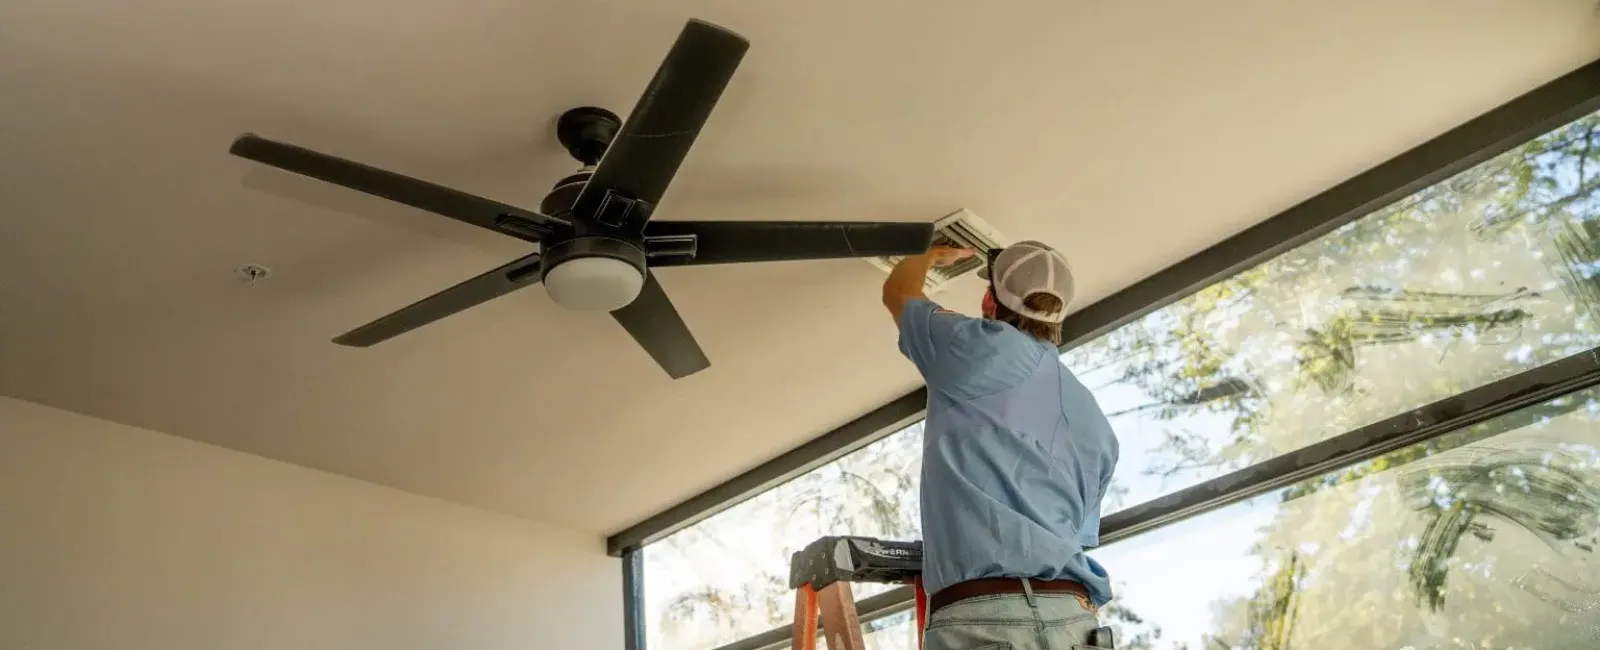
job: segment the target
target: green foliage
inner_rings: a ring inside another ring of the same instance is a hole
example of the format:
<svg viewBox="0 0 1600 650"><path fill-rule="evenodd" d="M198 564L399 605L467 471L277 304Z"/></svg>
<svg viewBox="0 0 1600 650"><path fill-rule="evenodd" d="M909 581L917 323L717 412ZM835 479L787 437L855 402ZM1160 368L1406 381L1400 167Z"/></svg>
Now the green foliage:
<svg viewBox="0 0 1600 650"><path fill-rule="evenodd" d="M1240 647L1252 650L1290 650L1290 637L1298 620L1300 609L1298 595L1300 583L1305 577L1305 569L1297 553L1289 553L1279 564L1278 568L1267 577L1249 609L1249 627Z"/></svg>
<svg viewBox="0 0 1600 650"><path fill-rule="evenodd" d="M1600 218L1594 195L1600 191L1600 116L1591 115L1383 208L1336 231L1211 286L1071 353L1079 373L1101 366L1121 369L1115 381L1139 387L1153 402L1116 414L1151 413L1174 424L1163 431L1162 461L1150 464L1146 472L1165 476L1205 467L1213 474L1259 462L1305 442L1291 427L1319 407L1334 421L1349 414L1343 403L1362 398L1355 384L1364 349L1426 342L1443 359L1458 345L1481 346L1528 341L1530 328L1544 332L1534 344L1558 353L1595 344L1594 336L1549 338L1548 332L1584 330L1594 318L1566 325L1539 322L1530 306L1546 298L1538 288L1512 288L1480 293L1446 292L1431 290L1432 275L1492 271L1501 261L1462 248L1472 241L1523 248L1547 246L1557 255L1545 256L1552 275L1585 314L1600 310ZM1180 423L1201 413L1226 415L1231 425L1226 437L1189 430ZM1439 376L1419 394L1445 396L1473 387L1471 377ZM1336 277L1355 277L1355 283L1341 287L1332 283ZM1297 398L1273 398L1272 392L1291 390ZM1280 350L1292 352L1287 365L1280 362Z"/></svg>

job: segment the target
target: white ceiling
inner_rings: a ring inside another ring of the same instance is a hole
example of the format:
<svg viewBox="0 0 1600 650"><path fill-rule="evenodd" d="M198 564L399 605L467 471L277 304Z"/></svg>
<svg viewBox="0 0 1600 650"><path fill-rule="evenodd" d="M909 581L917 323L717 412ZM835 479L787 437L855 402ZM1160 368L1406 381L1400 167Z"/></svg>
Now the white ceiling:
<svg viewBox="0 0 1600 650"><path fill-rule="evenodd" d="M687 17L706 18L747 35L754 47L657 215L666 219L932 219L965 205L1012 237L1053 241L1075 261L1085 305L1600 54L1592 0L1076 1L947 2L551 0L296 0L268 3L239 0L40 0L0 4L0 393L581 530L612 533L915 388L876 296L881 273L859 261L668 269L659 275L715 364L709 371L673 383L604 315L562 312L535 288L366 350L336 347L329 337L525 252L522 244L446 220L254 166L225 154L232 137L248 130L529 207L573 164L553 142L551 120L565 108L595 103L625 114ZM270 280L245 287L232 274L244 262L272 267ZM952 306L970 307L976 295L956 290Z"/></svg>

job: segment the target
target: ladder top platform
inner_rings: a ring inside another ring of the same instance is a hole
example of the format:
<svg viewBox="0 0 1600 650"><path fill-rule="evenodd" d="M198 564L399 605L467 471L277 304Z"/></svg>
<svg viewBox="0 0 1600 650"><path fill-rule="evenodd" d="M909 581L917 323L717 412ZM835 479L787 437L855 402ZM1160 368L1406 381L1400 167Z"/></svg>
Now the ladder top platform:
<svg viewBox="0 0 1600 650"><path fill-rule="evenodd" d="M896 541L856 536L827 536L816 540L792 556L789 583L791 589L809 585L818 591L836 582L909 583L921 576L922 556L922 541Z"/></svg>

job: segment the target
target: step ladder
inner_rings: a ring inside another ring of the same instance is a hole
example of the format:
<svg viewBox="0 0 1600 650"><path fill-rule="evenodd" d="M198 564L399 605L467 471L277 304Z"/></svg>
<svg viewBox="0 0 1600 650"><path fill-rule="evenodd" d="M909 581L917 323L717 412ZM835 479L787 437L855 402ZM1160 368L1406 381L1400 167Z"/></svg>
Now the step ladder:
<svg viewBox="0 0 1600 650"><path fill-rule="evenodd" d="M910 584L915 588L917 647L921 649L927 614L927 599L921 583L922 545L921 541L894 541L855 536L828 536L816 540L792 556L789 583L796 592L792 650L815 650L819 619L828 650L866 650L851 585L855 582Z"/></svg>

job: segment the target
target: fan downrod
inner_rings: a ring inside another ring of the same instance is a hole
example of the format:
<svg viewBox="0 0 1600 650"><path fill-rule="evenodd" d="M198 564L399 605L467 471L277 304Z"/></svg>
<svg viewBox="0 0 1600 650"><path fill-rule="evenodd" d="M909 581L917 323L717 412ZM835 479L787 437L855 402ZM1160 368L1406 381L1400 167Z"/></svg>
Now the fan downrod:
<svg viewBox="0 0 1600 650"><path fill-rule="evenodd" d="M568 110L560 116L557 122L557 138L561 145L576 159L586 167L592 167L597 164L620 129L623 122L615 113L599 107L579 107Z"/></svg>

